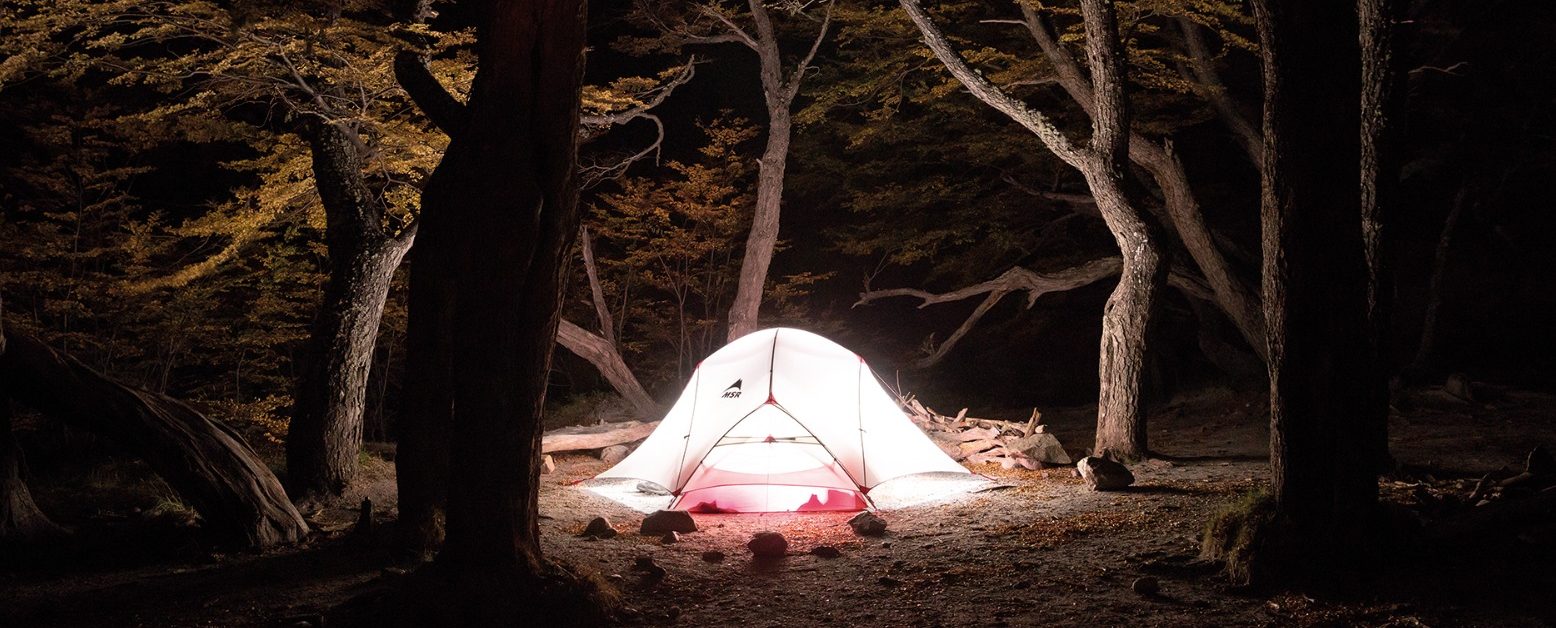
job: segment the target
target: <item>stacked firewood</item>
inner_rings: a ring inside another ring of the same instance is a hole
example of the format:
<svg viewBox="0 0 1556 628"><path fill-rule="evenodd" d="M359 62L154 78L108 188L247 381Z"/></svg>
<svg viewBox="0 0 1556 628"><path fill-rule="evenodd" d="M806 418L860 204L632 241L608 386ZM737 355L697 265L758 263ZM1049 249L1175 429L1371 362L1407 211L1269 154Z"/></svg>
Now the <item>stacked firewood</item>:
<svg viewBox="0 0 1556 628"><path fill-rule="evenodd" d="M1046 467L1070 465L1073 461L1055 436L1047 432L1041 421L1041 415L1035 408L1026 423L968 417L966 407L953 416L942 415L925 406L911 395L898 399L901 407L911 420L923 430L939 448L954 459L975 464L996 463L1004 469L1022 468L1034 470Z"/></svg>

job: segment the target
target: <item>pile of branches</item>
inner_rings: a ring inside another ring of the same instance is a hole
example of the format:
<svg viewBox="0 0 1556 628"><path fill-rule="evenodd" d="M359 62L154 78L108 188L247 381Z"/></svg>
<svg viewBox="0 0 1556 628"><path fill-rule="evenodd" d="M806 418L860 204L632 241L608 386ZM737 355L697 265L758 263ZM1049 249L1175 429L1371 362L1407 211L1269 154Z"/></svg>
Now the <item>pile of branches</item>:
<svg viewBox="0 0 1556 628"><path fill-rule="evenodd" d="M975 464L995 463L1008 470L1018 467L1033 470L1049 467L1070 465L1074 462L1055 436L1047 432L1041 421L1041 413L1034 409L1030 417L1025 423L968 417L966 407L953 416L942 415L925 406L910 394L899 399L900 406L913 422L923 430L939 448L954 459Z"/></svg>

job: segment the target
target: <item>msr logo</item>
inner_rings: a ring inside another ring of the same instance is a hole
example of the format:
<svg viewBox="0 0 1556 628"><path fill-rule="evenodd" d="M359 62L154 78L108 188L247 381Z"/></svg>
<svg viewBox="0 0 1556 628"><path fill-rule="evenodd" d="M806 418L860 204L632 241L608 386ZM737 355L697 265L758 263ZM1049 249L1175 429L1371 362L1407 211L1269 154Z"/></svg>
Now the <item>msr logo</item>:
<svg viewBox="0 0 1556 628"><path fill-rule="evenodd" d="M741 396L743 379L737 379L735 382L725 389L721 396L723 398L737 398Z"/></svg>

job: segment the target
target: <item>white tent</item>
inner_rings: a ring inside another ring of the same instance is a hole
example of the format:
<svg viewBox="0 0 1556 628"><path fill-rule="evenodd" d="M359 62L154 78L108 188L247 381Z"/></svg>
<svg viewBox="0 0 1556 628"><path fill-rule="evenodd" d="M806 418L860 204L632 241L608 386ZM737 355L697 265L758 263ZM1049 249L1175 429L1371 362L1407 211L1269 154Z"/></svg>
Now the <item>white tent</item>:
<svg viewBox="0 0 1556 628"><path fill-rule="evenodd" d="M865 509L868 491L883 482L911 474L938 472L970 473L938 449L901 411L860 356L819 335L797 329L779 328L751 333L725 346L699 364L684 392L656 429L630 456L597 477L647 480L668 489L677 497L670 507L700 512L767 512Z"/></svg>

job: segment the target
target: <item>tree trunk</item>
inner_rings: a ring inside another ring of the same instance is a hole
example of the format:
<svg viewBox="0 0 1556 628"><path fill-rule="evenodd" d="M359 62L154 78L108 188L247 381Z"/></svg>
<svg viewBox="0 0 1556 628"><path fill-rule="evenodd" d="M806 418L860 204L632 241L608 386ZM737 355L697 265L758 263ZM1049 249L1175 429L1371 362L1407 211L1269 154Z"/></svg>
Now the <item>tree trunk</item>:
<svg viewBox="0 0 1556 628"><path fill-rule="evenodd" d="M355 476L361 445L365 395L380 321L393 276L414 237L414 228L394 239L384 232L382 205L362 182L360 157L347 129L335 124L309 121L303 128L312 148L314 177L325 209L329 275L313 326L309 352L296 386L294 410L287 438L288 487L292 496L299 501L340 494Z"/></svg>
<svg viewBox="0 0 1556 628"><path fill-rule="evenodd" d="M25 482L24 463L21 450L16 442L12 429L10 401L0 396L0 546L11 543L28 543L44 537L62 534L66 531L50 520L36 505ZM3 353L3 343L0 343L0 353Z"/></svg>
<svg viewBox="0 0 1556 628"><path fill-rule="evenodd" d="M1412 364L1413 369L1424 371L1430 368L1435 350L1436 336L1443 299L1444 282L1451 248L1470 193L1470 185L1468 181L1462 184L1454 199L1435 248L1431 268L1420 337Z"/></svg>
<svg viewBox="0 0 1556 628"><path fill-rule="evenodd" d="M1406 2L1402 0L1358 0L1360 54L1361 58L1360 147L1360 211L1364 252L1366 261L1368 336L1372 367L1369 376L1374 380L1367 389L1374 395L1365 411L1365 442L1372 450L1369 457L1381 472L1391 467L1386 430L1389 407L1390 349L1387 331L1392 312L1393 283L1391 279L1387 227L1396 202L1399 171L1399 136L1405 109L1403 98L1408 89L1403 72L1397 71L1394 60L1396 22Z"/></svg>
<svg viewBox="0 0 1556 628"><path fill-rule="evenodd" d="M206 527L254 549L298 541L309 529L288 498L279 481L236 432L171 397L124 385L31 338L5 332L5 352L0 354L0 397L7 396L69 424L107 436L143 459L200 513Z"/></svg>
<svg viewBox="0 0 1556 628"><path fill-rule="evenodd" d="M781 206L787 157L791 138L791 117L788 100L777 99L775 94L767 93L769 120L766 146L760 161L755 204L751 226L746 243L736 293L730 305L727 341L732 341L760 328L759 311L770 266L779 236ZM763 57L763 73L768 72L770 63Z"/></svg>
<svg viewBox="0 0 1556 628"><path fill-rule="evenodd" d="M1126 460L1148 455L1141 389L1148 328L1160 289L1165 283L1167 275L1154 227L1124 193L1124 166L1133 149L1121 47L1112 3L1106 0L1084 0L1081 5L1087 36L1087 54L1094 87L1086 87L1084 106L1093 119L1090 146L1078 147L1042 113L1004 92L970 67L952 46L916 0L898 0L923 35L925 44L973 95L1034 133L1051 152L1084 175L1102 215L1121 250L1122 264L1120 280L1104 310L1101 353L1097 451L1107 450Z"/></svg>
<svg viewBox="0 0 1556 628"><path fill-rule="evenodd" d="M1367 264L1359 189L1335 183L1355 179L1361 159L1360 68L1357 13L1354 6L1293 0L1257 0L1254 5L1263 59L1265 152L1262 166L1263 282L1270 357L1272 489L1279 526L1271 543L1270 567L1287 572L1274 578L1313 576L1340 563L1364 558L1362 533L1377 505L1377 484L1368 436L1386 428L1373 403L1380 380L1373 376L1376 365L1369 337Z"/></svg>
<svg viewBox="0 0 1556 628"><path fill-rule="evenodd" d="M453 270L446 259L448 246L438 242L444 230L438 209L423 206L419 218L421 229L410 266L405 366L401 410L397 424L396 477L399 511L397 534L400 547L417 555L427 555L442 544L445 530L445 510L449 472L449 433L452 428L453 399L452 386Z"/></svg>
<svg viewBox="0 0 1556 628"><path fill-rule="evenodd" d="M1088 63L1091 69L1096 97L1089 165L1084 172L1103 216L1120 249L1123 262L1119 281L1104 307L1099 365L1100 388L1095 452L1110 453L1124 460L1136 460L1148 455L1146 418L1143 404L1142 385L1147 345L1147 333L1159 292L1166 282L1166 267L1159 251L1159 240L1143 213L1136 210L1125 196L1123 186L1131 136L1123 57L1112 3L1107 0L1082 0L1081 5L1087 37Z"/></svg>
<svg viewBox="0 0 1556 628"><path fill-rule="evenodd" d="M446 262L452 289L452 324L441 328L452 350L452 417L448 471L445 542L433 568L418 574L415 606L401 621L422 625L518 625L521 618L541 624L581 620L552 586L560 577L544 564L538 538L538 486L541 440L540 417L558 321L566 259L577 230L576 145L583 62L585 9L583 0L493 1L476 6L478 67L462 125L423 191L423 209L439 218L422 226L435 258Z"/></svg>

